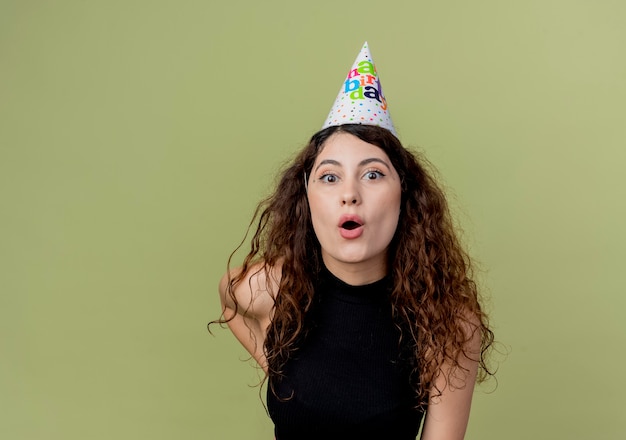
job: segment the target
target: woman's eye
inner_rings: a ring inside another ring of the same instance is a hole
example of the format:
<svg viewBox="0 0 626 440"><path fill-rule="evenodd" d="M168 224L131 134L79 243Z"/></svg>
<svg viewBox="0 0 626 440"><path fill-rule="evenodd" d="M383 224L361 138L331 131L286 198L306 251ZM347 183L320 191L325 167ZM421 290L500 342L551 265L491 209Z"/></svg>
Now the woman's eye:
<svg viewBox="0 0 626 440"><path fill-rule="evenodd" d="M365 178L368 180L375 180L385 176L384 175L382 172L378 171L369 171L365 174Z"/></svg>
<svg viewBox="0 0 626 440"><path fill-rule="evenodd" d="M332 174L326 174L322 176L321 176L319 180L325 183L335 183L337 180L337 176Z"/></svg>

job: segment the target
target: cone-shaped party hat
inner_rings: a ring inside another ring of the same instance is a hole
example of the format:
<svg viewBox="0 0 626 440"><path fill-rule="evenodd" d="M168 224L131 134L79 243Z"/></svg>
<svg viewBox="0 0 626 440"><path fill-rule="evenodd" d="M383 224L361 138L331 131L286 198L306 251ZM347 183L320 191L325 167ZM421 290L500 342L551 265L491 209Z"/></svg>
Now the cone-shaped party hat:
<svg viewBox="0 0 626 440"><path fill-rule="evenodd" d="M395 129L391 120L387 106L387 102L384 96L379 76L376 70L367 42L365 42L346 78L342 85L334 104L322 128L346 124L357 124L376 125L387 129L397 136Z"/></svg>

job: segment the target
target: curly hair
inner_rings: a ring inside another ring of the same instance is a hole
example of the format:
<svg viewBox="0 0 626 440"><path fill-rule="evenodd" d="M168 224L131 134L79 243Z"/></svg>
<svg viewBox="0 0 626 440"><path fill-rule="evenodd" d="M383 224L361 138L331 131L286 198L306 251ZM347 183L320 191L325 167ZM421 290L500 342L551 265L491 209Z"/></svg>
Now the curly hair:
<svg viewBox="0 0 626 440"><path fill-rule="evenodd" d="M310 173L316 159L328 139L335 133L348 133L380 148L386 153L401 179L401 210L398 225L388 251L388 267L393 286L391 301L393 316L400 333L400 344L407 357L411 371L410 379L418 406L426 407L430 397L441 395L442 390L437 388L436 380L444 374L446 384L452 384L464 368L461 363L462 356L479 362L478 382L492 374L486 363L487 353L495 340L486 315L480 306L477 287L472 278L471 260L459 242L444 194L427 170L427 161L404 148L398 139L386 129L369 125L347 124L325 128L314 135L309 143L283 172L274 193L260 203L249 227L257 223L249 251L244 260L241 272L230 280L228 290L235 301L233 290L255 263L261 262L268 279L271 269L280 265L280 278L277 292L271 292L274 299L273 313L264 344L268 372L266 378L281 378L286 363L298 348L307 331L306 316L314 301L314 281L322 268L321 248L313 230L305 185L305 176ZM467 342L477 336L477 331L482 345L479 353L467 352ZM230 321L222 316L221 323Z"/></svg>

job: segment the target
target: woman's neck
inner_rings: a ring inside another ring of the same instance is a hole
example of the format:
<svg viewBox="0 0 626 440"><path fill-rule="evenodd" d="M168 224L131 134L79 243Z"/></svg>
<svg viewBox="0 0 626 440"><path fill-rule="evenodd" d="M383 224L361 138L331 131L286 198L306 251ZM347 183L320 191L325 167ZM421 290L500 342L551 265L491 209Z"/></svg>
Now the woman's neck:
<svg viewBox="0 0 626 440"><path fill-rule="evenodd" d="M347 263L336 260L322 254L324 264L329 271L335 276L347 284L355 286L370 284L380 280L385 277L387 273L387 269L385 261L375 260L367 261L363 261L356 263Z"/></svg>

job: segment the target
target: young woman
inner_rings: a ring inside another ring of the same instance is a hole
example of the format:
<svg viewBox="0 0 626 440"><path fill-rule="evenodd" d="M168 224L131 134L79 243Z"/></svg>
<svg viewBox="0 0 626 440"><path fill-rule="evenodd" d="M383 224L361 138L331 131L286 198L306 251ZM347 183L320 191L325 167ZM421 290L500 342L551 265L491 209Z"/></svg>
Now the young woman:
<svg viewBox="0 0 626 440"><path fill-rule="evenodd" d="M305 439L416 439L423 417L422 440L462 439L467 427L474 384L489 374L484 356L494 339L479 303L476 285L471 278L471 262L458 242L444 196L421 160L404 148L391 130L377 125L337 124L318 131L282 175L274 194L259 205L257 228L242 266L228 271L219 283L223 314L219 322L226 323L267 375L267 405L278 440Z"/></svg>

